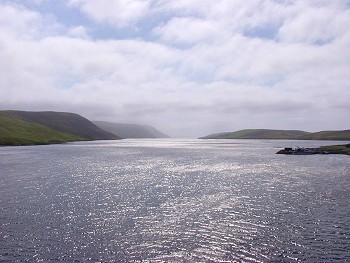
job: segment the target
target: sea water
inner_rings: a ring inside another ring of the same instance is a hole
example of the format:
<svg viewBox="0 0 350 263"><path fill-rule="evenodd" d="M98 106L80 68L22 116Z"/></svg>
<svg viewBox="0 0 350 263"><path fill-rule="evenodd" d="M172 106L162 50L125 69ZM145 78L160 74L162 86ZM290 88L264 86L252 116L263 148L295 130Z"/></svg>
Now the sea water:
<svg viewBox="0 0 350 263"><path fill-rule="evenodd" d="M0 147L0 262L200 262L350 262L350 157L343 155L323 155L301 156L275 155L280 147L300 146L309 147L340 143L336 142L257 140L133 140L82 142L59 145L14 147Z"/></svg>

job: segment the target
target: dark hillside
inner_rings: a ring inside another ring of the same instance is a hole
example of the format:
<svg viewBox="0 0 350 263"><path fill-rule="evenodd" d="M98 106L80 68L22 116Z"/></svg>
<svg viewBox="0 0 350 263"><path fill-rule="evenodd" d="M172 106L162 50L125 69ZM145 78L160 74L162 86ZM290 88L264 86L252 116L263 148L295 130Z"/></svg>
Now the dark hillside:
<svg viewBox="0 0 350 263"><path fill-rule="evenodd" d="M11 116L6 116L0 113L0 145L34 145L43 144L62 143L72 141L80 141L87 139L74 135L51 129L43 125L35 123L27 122L18 118Z"/></svg>
<svg viewBox="0 0 350 263"><path fill-rule="evenodd" d="M38 112L16 111L1 111L0 113L4 115L15 117L24 121L31 123L40 124L51 129L71 134L90 140L108 140L119 139L119 137L111 133L105 131L98 127L94 124L85 118L77 114L72 113L60 112L53 112L49 111L45 112Z"/></svg>

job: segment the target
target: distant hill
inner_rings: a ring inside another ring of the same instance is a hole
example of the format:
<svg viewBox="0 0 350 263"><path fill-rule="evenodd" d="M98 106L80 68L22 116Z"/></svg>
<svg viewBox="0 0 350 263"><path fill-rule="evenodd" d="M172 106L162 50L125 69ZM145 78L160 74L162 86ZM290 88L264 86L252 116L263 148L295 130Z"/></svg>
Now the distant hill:
<svg viewBox="0 0 350 263"><path fill-rule="evenodd" d="M129 124L121 123L117 123L101 121L94 121L93 123L100 127L100 128L116 135L122 138L169 138L169 136L163 133L151 126L147 125Z"/></svg>
<svg viewBox="0 0 350 263"><path fill-rule="evenodd" d="M119 137L103 130L82 116L73 113L57 112L38 112L16 111L0 111L0 145L22 145L41 144L58 143L70 141L91 140L107 140L120 139Z"/></svg>
<svg viewBox="0 0 350 263"><path fill-rule="evenodd" d="M213 134L200 138L203 139L279 139L302 140L350 140L350 130L340 131L325 131L313 133L303 131L295 130L281 130L259 129L248 129L246 130L242 130L234 132L230 132L217 134Z"/></svg>
<svg viewBox="0 0 350 263"><path fill-rule="evenodd" d="M247 130L242 130L234 132L230 132L217 134L207 135L209 136L202 137L202 139L295 139L301 136L307 135L308 133L303 131L295 130L280 130L258 129L245 129Z"/></svg>
<svg viewBox="0 0 350 263"><path fill-rule="evenodd" d="M309 134L302 137L302 139L309 140L338 140L349 141L350 139L350 130L343 130L341 131L323 131L312 133Z"/></svg>

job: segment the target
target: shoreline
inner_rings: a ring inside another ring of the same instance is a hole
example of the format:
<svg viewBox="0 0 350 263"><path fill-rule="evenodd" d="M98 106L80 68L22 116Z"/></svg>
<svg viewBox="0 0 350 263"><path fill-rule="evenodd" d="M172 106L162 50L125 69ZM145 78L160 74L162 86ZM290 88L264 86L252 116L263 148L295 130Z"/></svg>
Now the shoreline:
<svg viewBox="0 0 350 263"><path fill-rule="evenodd" d="M278 151L276 154L295 155L307 155L324 154L339 154L346 155L350 156L350 144L345 144L341 145L338 145L322 146L315 148L302 148L296 147L298 148L287 147L283 149Z"/></svg>

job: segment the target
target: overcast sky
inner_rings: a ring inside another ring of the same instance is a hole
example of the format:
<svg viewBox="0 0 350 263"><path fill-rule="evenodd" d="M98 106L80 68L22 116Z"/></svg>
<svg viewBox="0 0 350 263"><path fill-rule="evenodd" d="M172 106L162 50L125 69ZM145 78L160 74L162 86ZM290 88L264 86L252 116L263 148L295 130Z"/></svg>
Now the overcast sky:
<svg viewBox="0 0 350 263"><path fill-rule="evenodd" d="M91 120L149 124L174 137L198 137L212 133L252 128L299 129L308 131L350 129L350 0L344 0L59 0L0 0L0 109L9 109L43 111L47 110L75 112Z"/></svg>

